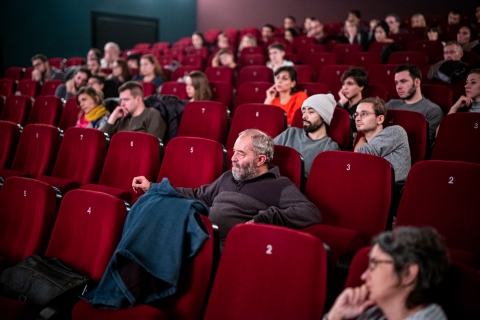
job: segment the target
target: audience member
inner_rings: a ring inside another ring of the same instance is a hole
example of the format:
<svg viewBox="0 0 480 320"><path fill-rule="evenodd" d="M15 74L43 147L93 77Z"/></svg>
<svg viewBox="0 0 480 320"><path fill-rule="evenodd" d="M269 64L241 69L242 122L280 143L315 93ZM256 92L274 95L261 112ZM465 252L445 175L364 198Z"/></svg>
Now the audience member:
<svg viewBox="0 0 480 320"><path fill-rule="evenodd" d="M269 24L264 24L262 27L261 32L262 42L265 43L269 41L273 36L275 31L275 27L273 25Z"/></svg>
<svg viewBox="0 0 480 320"><path fill-rule="evenodd" d="M475 16L475 20L477 24L480 24L480 6L478 6L476 7Z"/></svg>
<svg viewBox="0 0 480 320"><path fill-rule="evenodd" d="M441 28L438 24L434 23L435 24L430 24L426 29L426 34L429 41L439 41L441 33L442 33ZM445 43L443 42L441 43L445 45Z"/></svg>
<svg viewBox="0 0 480 320"><path fill-rule="evenodd" d="M155 84L158 90L164 81L162 69L156 57L150 54L146 54L141 57L140 62L140 75L133 78L132 80L135 81L151 82Z"/></svg>
<svg viewBox="0 0 480 320"><path fill-rule="evenodd" d="M376 319L425 319L446 320L447 318L441 307L432 302L439 285L444 277L449 266L449 255L444 242L436 230L430 227L419 228L413 227L398 227L391 231L384 232L374 239L370 253L368 267L361 277L366 283L356 288L346 288L338 297L326 316L322 319L327 320L351 319L355 318L359 320Z"/></svg>
<svg viewBox="0 0 480 320"><path fill-rule="evenodd" d="M474 112L480 112L480 69L475 69L470 72L467 78L465 89L465 95L462 95L457 101L450 109L449 114L463 111Z"/></svg>
<svg viewBox="0 0 480 320"><path fill-rule="evenodd" d="M456 10L453 10L449 12L448 17L448 25L456 25L460 24L461 18L461 14L460 12Z"/></svg>
<svg viewBox="0 0 480 320"><path fill-rule="evenodd" d="M113 63L120 58L120 52L121 54L120 48L117 43L111 42L109 42L105 44L104 49L104 57L101 61L101 64L102 68L113 68Z"/></svg>
<svg viewBox="0 0 480 320"><path fill-rule="evenodd" d="M90 71L92 75L96 75L100 73L102 73L101 68L100 59L96 58L92 59L87 60L87 67Z"/></svg>
<svg viewBox="0 0 480 320"><path fill-rule="evenodd" d="M127 62L123 59L117 59L113 64L111 78L116 82L118 83L118 87L122 84L126 82L131 80L131 74L129 70Z"/></svg>
<svg viewBox="0 0 480 320"><path fill-rule="evenodd" d="M105 86L105 82L106 80L104 76L100 75L93 75L88 79L87 83L87 87L93 88L95 90L101 92L103 92Z"/></svg>
<svg viewBox="0 0 480 320"><path fill-rule="evenodd" d="M213 67L224 66L234 69L237 71L237 64L236 64L234 55L230 49L220 49L215 55L212 60L212 65Z"/></svg>
<svg viewBox="0 0 480 320"><path fill-rule="evenodd" d="M401 99L392 99L387 104L387 109L404 110L419 112L425 116L429 130L429 142L433 142L435 138L435 132L443 117L443 113L440 107L422 96L421 89L421 81L422 77L420 69L417 66L409 64L403 64L405 65L398 66L395 71L395 81L397 94Z"/></svg>
<svg viewBox="0 0 480 320"><path fill-rule="evenodd" d="M409 25L413 28L422 28L426 27L426 22L424 17L423 14L419 13L415 13L417 14L412 15L411 20L411 24Z"/></svg>
<svg viewBox="0 0 480 320"><path fill-rule="evenodd" d="M279 67L274 73L275 77L275 84L266 91L266 98L264 102L266 104L274 105L282 108L287 113L287 123L290 127L296 110L300 108L305 100L309 97L307 95L304 91L297 92L297 73L294 67L287 67Z"/></svg>
<svg viewBox="0 0 480 320"><path fill-rule="evenodd" d="M469 24L467 24L459 28L457 35L457 41L462 45L463 49L463 51L473 51L480 55L480 46L476 29L473 25Z"/></svg>
<svg viewBox="0 0 480 320"><path fill-rule="evenodd" d="M288 45L292 45L295 37L297 36L297 31L295 29L291 28L287 29L285 29L284 33L284 37Z"/></svg>
<svg viewBox="0 0 480 320"><path fill-rule="evenodd" d="M351 67L343 73L341 77L342 87L338 94L340 98L338 102L338 105L348 111L350 115L351 119L351 133L356 132L355 119L353 116L356 113L358 104L362 99L362 92L364 88L368 85L368 75L364 68L358 67Z"/></svg>
<svg viewBox="0 0 480 320"><path fill-rule="evenodd" d="M185 103L188 102L198 101L209 100L211 99L212 95L208 79L204 73L200 71L191 71L189 75L185 77L186 91L188 99Z"/></svg>
<svg viewBox="0 0 480 320"><path fill-rule="evenodd" d="M100 61L102 58L102 54L100 50L96 48L91 48L87 53L87 61L89 60L93 60L98 59Z"/></svg>
<svg viewBox="0 0 480 320"><path fill-rule="evenodd" d="M338 37L339 42L347 43L352 44L357 43L361 45L362 45L363 49L366 50L368 46L368 37L367 33L361 32L359 26L358 22L346 20L344 26L344 33L342 36Z"/></svg>
<svg viewBox="0 0 480 320"><path fill-rule="evenodd" d="M309 30L307 34L307 37L311 37L315 38L316 42L321 43L323 43L325 40L324 27L322 23L317 19L312 19L311 21Z"/></svg>
<svg viewBox="0 0 480 320"><path fill-rule="evenodd" d="M385 22L388 24L389 28L390 34L401 34L408 33L406 29L400 28L400 19L398 15L394 14L390 14L385 18Z"/></svg>
<svg viewBox="0 0 480 320"><path fill-rule="evenodd" d="M209 219L219 228L219 234L220 244L222 249L228 233L235 225L245 223L260 223L284 226L290 228L299 229L321 222L321 216L319 211L298 189L288 178L281 176L278 167L270 166L274 153L274 147L272 139L266 134L256 129L250 129L240 133L233 150L232 163L232 169L226 172L210 185L206 185L196 189L182 188L175 188L178 192L188 198L200 200L210 207ZM134 190L141 189L146 192L152 185L144 176L133 178L132 186Z"/></svg>
<svg viewBox="0 0 480 320"><path fill-rule="evenodd" d="M444 60L438 62L430 67L430 69L427 75L428 79L436 78L448 83L455 82L458 78L469 72L470 67L467 64L461 61L463 54L463 49L460 43L455 41L451 41L445 44L443 49L444 55Z"/></svg>
<svg viewBox="0 0 480 320"><path fill-rule="evenodd" d="M389 161L394 170L395 176L395 182L405 181L411 166L411 159L407 133L403 128L397 125L389 126L384 128L383 124L387 113L387 109L383 100L377 97L363 99L357 107L357 111L354 115L358 132L362 132L364 136L360 138L354 148L354 152L366 153L382 157Z"/></svg>
<svg viewBox="0 0 480 320"><path fill-rule="evenodd" d="M191 38L192 40L192 45L191 45L186 49L187 53L189 50L196 49L201 49L204 47L208 47L209 45L206 40L203 34L203 33L196 31L192 34Z"/></svg>
<svg viewBox="0 0 480 320"><path fill-rule="evenodd" d="M305 177L308 178L309 173L314 159L318 154L324 151L335 150L340 150L338 144L328 137L327 132L331 122L336 104L333 95L329 94L318 94L309 97L304 101L302 106L303 122L303 129L293 127L289 128L275 138L274 143L280 145L288 146L293 148L301 154L304 160Z"/></svg>
<svg viewBox="0 0 480 320"><path fill-rule="evenodd" d="M278 68L285 66L294 66L294 63L290 61L284 59L285 55L285 48L283 44L277 42L272 44L268 46L269 57L270 61L267 62L267 67L271 69L272 69L274 73Z"/></svg>
<svg viewBox="0 0 480 320"><path fill-rule="evenodd" d="M31 79L37 81L41 86L46 81L56 79L60 80L64 80L64 75L62 71L58 69L53 66L50 66L48 59L45 55L41 54L36 54L38 55L33 56L31 60L32 61L32 65L34 69L31 75Z"/></svg>
<svg viewBox="0 0 480 320"><path fill-rule="evenodd" d="M123 84L119 89L119 95L121 103L112 113L109 117L107 122L102 125L99 129L111 136L117 132L124 131L128 131L143 132L151 134L161 139L163 139L166 129L166 124L159 111L153 108L146 108L143 99L143 86L137 82L130 81Z"/></svg>
<svg viewBox="0 0 480 320"><path fill-rule="evenodd" d="M374 41L375 37L375 27L381 22L377 19L372 19L371 21L370 19L369 25L370 27L368 33L368 43L370 43Z"/></svg>
<svg viewBox="0 0 480 320"><path fill-rule="evenodd" d="M368 26L363 23L361 19L361 14L360 10L356 9L351 9L348 13L347 19L346 20L353 23L356 22L358 25L359 32L366 33L370 30L369 29Z"/></svg>
<svg viewBox="0 0 480 320"><path fill-rule="evenodd" d="M311 16L312 17L307 17L304 22L303 31L306 35L307 34L310 28L311 22L311 21L315 19L315 17ZM295 28L287 28L290 29L294 29L295 31ZM287 30L286 28L285 30Z"/></svg>
<svg viewBox="0 0 480 320"><path fill-rule="evenodd" d="M257 40L254 36L250 34L247 34L242 37L242 38L238 48L238 53L241 54L241 52L244 48L253 47L257 46Z"/></svg>
<svg viewBox="0 0 480 320"><path fill-rule="evenodd" d="M389 38L390 32L389 26L386 22L382 21L375 26L374 31L374 38L376 42L385 43L393 43L393 39Z"/></svg>
<svg viewBox="0 0 480 320"><path fill-rule="evenodd" d="M58 86L55 93L55 96L66 100L71 97L77 95L80 88L86 85L88 80L91 75L90 71L85 67L81 67L76 69L73 74L73 78L69 80L65 83Z"/></svg>
<svg viewBox="0 0 480 320"><path fill-rule="evenodd" d="M297 29L296 23L296 19L292 16L288 16L284 18L284 23L283 25L284 29L288 29L290 28Z"/></svg>
<svg viewBox="0 0 480 320"><path fill-rule="evenodd" d="M76 127L85 128L93 128L97 129L101 127L106 123L108 119L110 114L104 105L103 94L101 91L98 91L91 87L81 87L78 93L77 99L77 103L80 107L82 114L77 122Z"/></svg>
<svg viewBox="0 0 480 320"><path fill-rule="evenodd" d="M217 45L218 49L231 49L230 40L229 36L228 35L224 33L220 33L217 38Z"/></svg>
<svg viewBox="0 0 480 320"><path fill-rule="evenodd" d="M126 60L129 71L136 70L138 71L140 68L140 57L142 57L138 54L132 54L128 55Z"/></svg>

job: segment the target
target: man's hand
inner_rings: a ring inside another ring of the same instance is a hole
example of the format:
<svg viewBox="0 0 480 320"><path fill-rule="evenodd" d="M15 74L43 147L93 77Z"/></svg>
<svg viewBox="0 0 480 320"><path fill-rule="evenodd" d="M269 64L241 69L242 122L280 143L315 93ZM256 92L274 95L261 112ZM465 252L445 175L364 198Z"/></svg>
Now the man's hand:
<svg viewBox="0 0 480 320"><path fill-rule="evenodd" d="M245 224L254 224L254 219L250 219L252 220L247 221Z"/></svg>
<svg viewBox="0 0 480 320"><path fill-rule="evenodd" d="M117 120L117 119L125 117L129 113L126 107L119 106L115 108L115 109L110 116L107 122L112 125L114 125Z"/></svg>
<svg viewBox="0 0 480 320"><path fill-rule="evenodd" d="M360 138L359 139L357 143L354 148L354 152L358 152L356 151L367 142L364 136Z"/></svg>
<svg viewBox="0 0 480 320"><path fill-rule="evenodd" d="M42 75L40 71L36 69L35 68L32 72L31 77L32 80L36 81L40 81L42 77Z"/></svg>
<svg viewBox="0 0 480 320"><path fill-rule="evenodd" d="M345 319L349 319L357 317L365 311L369 307L375 304L374 302L368 299L369 292L365 284L360 287L354 288L348 288L343 291L337 298L334 304L330 310L327 316L328 320Z"/></svg>
<svg viewBox="0 0 480 320"><path fill-rule="evenodd" d="M142 191L147 192L149 189L151 184L150 183L144 176L138 176L140 177L135 177L132 182L132 187L135 192L139 189L144 190Z"/></svg>

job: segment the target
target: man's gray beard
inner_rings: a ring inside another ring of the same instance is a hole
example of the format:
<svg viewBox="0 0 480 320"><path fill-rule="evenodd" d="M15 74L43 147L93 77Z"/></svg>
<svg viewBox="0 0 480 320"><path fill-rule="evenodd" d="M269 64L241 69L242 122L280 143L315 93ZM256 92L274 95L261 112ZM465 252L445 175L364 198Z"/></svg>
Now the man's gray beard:
<svg viewBox="0 0 480 320"><path fill-rule="evenodd" d="M256 176L256 171L253 162L251 162L242 166L238 165L237 163L233 162L232 165L232 174L234 179L238 182L253 178ZM240 172L236 171L240 168ZM233 169L238 169L236 170Z"/></svg>

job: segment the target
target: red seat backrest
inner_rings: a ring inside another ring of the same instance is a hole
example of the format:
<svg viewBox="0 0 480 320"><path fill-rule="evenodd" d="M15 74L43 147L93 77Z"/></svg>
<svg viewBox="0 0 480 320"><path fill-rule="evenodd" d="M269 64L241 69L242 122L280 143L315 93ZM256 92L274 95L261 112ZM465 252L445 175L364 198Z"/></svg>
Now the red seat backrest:
<svg viewBox="0 0 480 320"><path fill-rule="evenodd" d="M0 121L0 136L2 140L2 144L0 146L0 168L8 169L11 166L20 137L20 126L12 122L4 121Z"/></svg>
<svg viewBox="0 0 480 320"><path fill-rule="evenodd" d="M6 98L5 103L3 107L2 112L0 115L0 120L8 121L16 123L22 125L22 126L26 124L31 109L33 104L33 100L31 97L20 95L22 96L13 95Z"/></svg>
<svg viewBox="0 0 480 320"><path fill-rule="evenodd" d="M57 97L53 96L38 96L35 100L28 119L26 124L31 124L35 123L40 124L58 125L61 115L63 111L63 103L61 99Z"/></svg>

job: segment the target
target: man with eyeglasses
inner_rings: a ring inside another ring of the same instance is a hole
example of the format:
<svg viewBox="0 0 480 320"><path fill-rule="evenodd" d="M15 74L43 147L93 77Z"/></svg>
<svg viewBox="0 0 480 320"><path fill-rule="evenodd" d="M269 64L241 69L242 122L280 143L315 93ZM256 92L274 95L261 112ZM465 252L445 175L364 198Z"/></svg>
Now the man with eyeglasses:
<svg viewBox="0 0 480 320"><path fill-rule="evenodd" d="M427 77L429 79L437 78L438 79L448 83L451 82L451 75L456 75L469 72L470 68L467 64L461 61L461 59L463 56L463 48L461 44L456 41L450 41L445 44L443 51L444 60L438 62L430 67Z"/></svg>
<svg viewBox="0 0 480 320"><path fill-rule="evenodd" d="M355 146L354 151L379 156L384 158L390 162L395 172L395 182L405 181L411 166L411 159L407 133L402 127L395 125L384 128L383 124L387 113L387 109L383 100L377 97L373 98L367 98L362 100L357 107L357 111L354 115L355 122L358 132L362 132L364 136L360 138Z"/></svg>
<svg viewBox="0 0 480 320"><path fill-rule="evenodd" d="M46 81L56 79L60 80L64 80L64 75L62 71L52 66L50 66L48 60L46 56L42 54L38 54L34 56L31 59L34 69L32 72L31 79L39 82L40 86Z"/></svg>

